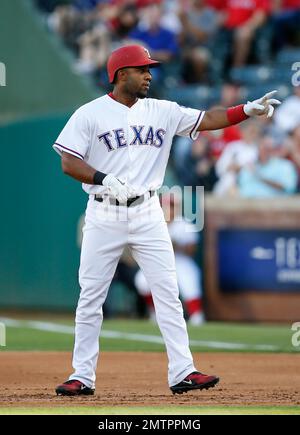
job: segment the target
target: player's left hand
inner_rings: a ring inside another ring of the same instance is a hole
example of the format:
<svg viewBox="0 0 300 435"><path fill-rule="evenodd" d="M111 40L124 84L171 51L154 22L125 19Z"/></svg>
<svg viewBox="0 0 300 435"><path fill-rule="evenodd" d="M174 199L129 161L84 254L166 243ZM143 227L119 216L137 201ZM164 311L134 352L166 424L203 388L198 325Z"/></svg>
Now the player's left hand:
<svg viewBox="0 0 300 435"><path fill-rule="evenodd" d="M274 110L274 106L282 104L279 100L272 98L273 96L277 91L278 90L275 90L268 93L267 93L262 97L258 99L251 102L249 100L244 106L244 111L246 115L251 116L262 115L267 114L268 119L269 118L273 116Z"/></svg>
<svg viewBox="0 0 300 435"><path fill-rule="evenodd" d="M128 199L132 198L137 196L137 193L134 187L129 184L126 185L127 189L127 195Z"/></svg>
<svg viewBox="0 0 300 435"><path fill-rule="evenodd" d="M110 195L116 199L121 203L125 203L127 201L128 197L127 187L125 183L122 182L112 174L110 173L103 179L102 184L107 187Z"/></svg>

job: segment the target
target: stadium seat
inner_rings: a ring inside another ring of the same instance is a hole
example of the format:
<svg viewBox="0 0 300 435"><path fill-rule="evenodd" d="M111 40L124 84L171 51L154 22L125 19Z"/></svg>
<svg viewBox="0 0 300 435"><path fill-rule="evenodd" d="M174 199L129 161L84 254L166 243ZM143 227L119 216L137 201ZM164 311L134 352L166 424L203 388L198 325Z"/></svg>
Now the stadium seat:
<svg viewBox="0 0 300 435"><path fill-rule="evenodd" d="M209 106L212 99L211 94L212 96L210 87L206 86L192 85L187 85L183 86L179 86L166 90L165 94L165 98L172 100L170 101L175 101L182 105L194 108L206 108Z"/></svg>
<svg viewBox="0 0 300 435"><path fill-rule="evenodd" d="M248 66L237 68L232 68L230 72L230 78L235 81L248 85L252 85L266 82L272 80L273 70L272 68L265 66L254 66L250 65L252 66Z"/></svg>
<svg viewBox="0 0 300 435"><path fill-rule="evenodd" d="M293 72L291 69L291 65L285 65L287 66L279 65L275 68L274 67L273 76L273 77L276 82L280 82L285 84L290 85L291 83Z"/></svg>
<svg viewBox="0 0 300 435"><path fill-rule="evenodd" d="M286 48L277 53L276 62L278 64L285 64L286 66L290 66L295 62L299 62L300 60L300 49L298 48Z"/></svg>
<svg viewBox="0 0 300 435"><path fill-rule="evenodd" d="M181 64L180 59L175 60L177 61L173 60L172 62L162 64L161 69L164 82L164 85L168 87L172 87L172 86L180 81L182 66L182 62Z"/></svg>
<svg viewBox="0 0 300 435"><path fill-rule="evenodd" d="M243 88L242 93L243 99L248 100L253 100L261 97L262 96L266 93L276 89L278 90L278 92L275 97L281 100L285 99L288 96L292 93L292 87L281 83L279 82L267 82L267 83L254 86L251 86Z"/></svg>

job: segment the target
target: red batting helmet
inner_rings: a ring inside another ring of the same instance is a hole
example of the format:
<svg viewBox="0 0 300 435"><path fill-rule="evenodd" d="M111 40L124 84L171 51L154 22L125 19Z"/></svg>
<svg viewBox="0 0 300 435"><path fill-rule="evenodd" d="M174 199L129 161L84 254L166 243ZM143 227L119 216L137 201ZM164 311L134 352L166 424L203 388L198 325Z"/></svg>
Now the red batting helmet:
<svg viewBox="0 0 300 435"><path fill-rule="evenodd" d="M129 45L120 48L112 52L108 60L107 65L107 70L110 83L113 83L115 76L116 72L122 68L129 67L136 67L149 65L150 66L159 66L160 62L153 60L150 55L149 51L145 48L139 45Z"/></svg>

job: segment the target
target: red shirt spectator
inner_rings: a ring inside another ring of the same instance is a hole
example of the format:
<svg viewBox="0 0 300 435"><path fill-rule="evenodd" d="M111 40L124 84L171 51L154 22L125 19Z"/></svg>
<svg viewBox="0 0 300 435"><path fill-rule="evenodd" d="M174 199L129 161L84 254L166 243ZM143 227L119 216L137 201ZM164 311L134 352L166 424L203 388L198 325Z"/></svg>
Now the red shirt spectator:
<svg viewBox="0 0 300 435"><path fill-rule="evenodd" d="M206 131L201 134L208 138L209 144L209 154L214 160L214 161L218 160L218 159L229 142L232 142L241 139L241 133L240 129L238 125L234 125L226 128L222 130L219 130L214 132Z"/></svg>
<svg viewBox="0 0 300 435"><path fill-rule="evenodd" d="M206 0L205 2L207 6L209 6L216 9L220 10L224 8L224 3L226 3L222 0Z"/></svg>
<svg viewBox="0 0 300 435"><path fill-rule="evenodd" d="M221 10L226 13L225 24L224 22L225 27L229 29L233 29L241 26L249 20L253 15L256 11L260 10L266 13L269 13L271 8L270 0L211 0L207 0L210 5L211 6L219 10ZM294 1L292 0L285 0L288 1Z"/></svg>
<svg viewBox="0 0 300 435"><path fill-rule="evenodd" d="M162 0L136 0L136 4L138 8L141 8L149 6L155 4L161 4L162 2Z"/></svg>
<svg viewBox="0 0 300 435"><path fill-rule="evenodd" d="M300 7L300 0L282 0L282 3L281 8L284 10L292 10L299 9Z"/></svg>

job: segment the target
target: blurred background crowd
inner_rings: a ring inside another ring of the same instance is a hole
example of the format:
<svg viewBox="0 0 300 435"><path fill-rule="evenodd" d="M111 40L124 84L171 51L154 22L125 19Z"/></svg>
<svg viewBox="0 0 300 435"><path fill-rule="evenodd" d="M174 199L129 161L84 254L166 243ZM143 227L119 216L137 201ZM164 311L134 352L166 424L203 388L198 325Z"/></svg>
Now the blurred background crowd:
<svg viewBox="0 0 300 435"><path fill-rule="evenodd" d="M276 197L292 195L300 191L300 73L300 63L295 65L295 59L300 60L300 0L75 0L35 0L49 31L57 34L73 54L73 71L90 78L102 93L110 90L106 72L106 62L111 51L128 43L142 44L149 49L153 58L161 61L163 66L153 71L151 96L176 101L180 104L201 109L220 106L227 107L260 97L266 92L277 89L279 98L284 102L276 111L273 119L255 119L222 130L204 132L193 142L187 138L180 137L175 140L171 155L171 166L177 183L183 186L204 186L205 191L217 196L257 198ZM204 320L202 297L202 281L199 263L193 260L199 246L199 238L192 232L185 232L183 226L191 224L183 221L180 229L172 219L168 222L174 247L180 289L187 316L192 324L201 324ZM143 276L129 255L125 252L114 279L123 283L137 294L137 310L141 315L145 315L145 306L150 317L155 318L151 293ZM174 211L177 200L162 199L162 206L167 204Z"/></svg>
<svg viewBox="0 0 300 435"><path fill-rule="evenodd" d="M173 168L180 184L190 186L203 185L206 191L211 191L217 195L230 195L248 197L268 197L292 194L299 191L300 153L300 74L297 81L297 64L292 70L297 54L300 61L300 0L85 0L35 0L38 7L45 15L45 20L50 30L59 34L66 45L74 54L74 69L77 73L90 76L101 89L110 89L106 73L106 61L111 51L127 43L140 43L148 48L154 58L163 62L161 67L153 71L152 96L176 101L180 104L203 109L215 106L231 106L249 99L253 99L272 89L278 89L278 98L285 100L272 121L265 119L213 132L203 133L192 145L189 139L181 138L176 141L172 154ZM291 79L295 74L294 87Z"/></svg>

